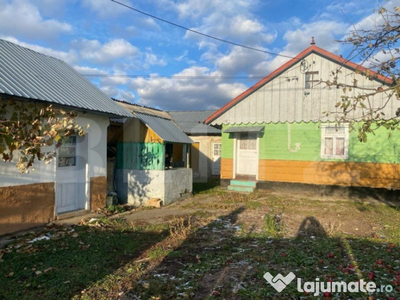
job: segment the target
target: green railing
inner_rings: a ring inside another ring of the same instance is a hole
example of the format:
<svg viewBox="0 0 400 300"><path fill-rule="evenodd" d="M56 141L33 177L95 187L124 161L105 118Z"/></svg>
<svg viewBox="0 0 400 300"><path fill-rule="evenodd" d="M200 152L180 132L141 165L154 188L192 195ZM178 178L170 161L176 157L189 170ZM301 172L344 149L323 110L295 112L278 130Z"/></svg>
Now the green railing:
<svg viewBox="0 0 400 300"><path fill-rule="evenodd" d="M117 143L117 169L147 170L163 170L164 164L164 145L161 143Z"/></svg>

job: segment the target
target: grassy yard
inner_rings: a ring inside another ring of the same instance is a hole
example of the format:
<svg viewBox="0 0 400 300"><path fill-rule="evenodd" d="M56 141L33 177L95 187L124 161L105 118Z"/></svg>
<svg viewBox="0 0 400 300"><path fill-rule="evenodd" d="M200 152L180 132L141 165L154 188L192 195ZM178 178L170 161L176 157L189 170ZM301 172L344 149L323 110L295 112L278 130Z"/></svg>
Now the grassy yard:
<svg viewBox="0 0 400 300"><path fill-rule="evenodd" d="M0 299L250 299L400 299L400 212L397 207L376 201L298 194L281 194L263 191L247 195L230 193L215 188L208 192L203 191L194 197L171 205L175 208L192 210L187 216L177 218L166 213L165 221L154 224L129 220L129 214L113 219L105 217L71 227L48 226L43 232L27 234L0 250ZM280 293L271 287L263 277L266 272L285 275L292 272L303 281L335 281L356 282L362 280L375 282L377 286L390 285L391 289L371 295L367 293L336 293L314 296L310 293L297 291L296 283L292 282ZM42 240L30 242L39 236Z"/></svg>

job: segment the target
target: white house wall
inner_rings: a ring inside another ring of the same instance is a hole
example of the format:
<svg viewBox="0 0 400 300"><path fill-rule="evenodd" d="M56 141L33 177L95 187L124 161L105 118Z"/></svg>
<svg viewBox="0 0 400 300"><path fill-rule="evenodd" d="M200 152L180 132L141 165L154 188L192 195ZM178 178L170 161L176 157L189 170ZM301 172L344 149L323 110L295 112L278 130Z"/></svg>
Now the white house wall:
<svg viewBox="0 0 400 300"><path fill-rule="evenodd" d="M212 174L212 167L213 163L212 162L213 158L212 151L212 143L221 143L221 136L190 136L194 143L199 143L199 171L193 174L193 182L206 182Z"/></svg>
<svg viewBox="0 0 400 300"><path fill-rule="evenodd" d="M36 162L27 174L21 174L15 165L17 160L17 151L13 162L6 162L0 161L0 235L34 227L42 225L54 219L55 215L56 184L56 159L52 161L47 165L42 162ZM83 160L86 161L86 175L85 184L86 196L89 203L87 209L95 210L105 206L106 190L106 140L107 128L109 121L108 117L88 114L77 118L77 122L82 126L91 125L86 130L85 142L88 151L84 151Z"/></svg>
<svg viewBox="0 0 400 300"><path fill-rule="evenodd" d="M316 87L309 89L305 89L305 75L300 70L300 61L267 83L259 89L218 117L212 124L231 124L271 122L275 123L279 122L326 121L327 119L323 113L328 111L334 112L336 103L341 100L343 93L342 88L338 89L335 86L330 89L323 83ZM314 79L326 81L334 79L330 73L340 67L338 64L317 54L313 53L304 58L310 63L310 67L308 71L318 71L319 75L315 75ZM342 66L339 82L351 85L355 77L358 82L358 86L375 89L381 85L379 82L370 80ZM394 99L383 110L386 116L393 116L399 105L398 101ZM374 107L382 106L383 102L383 94L374 97L372 101ZM364 92L353 88L352 92L345 94L354 96ZM333 114L329 120L334 120ZM361 109L357 111L361 114Z"/></svg>
<svg viewBox="0 0 400 300"><path fill-rule="evenodd" d="M87 134L86 138L88 139L88 153L86 158L89 168L89 177L106 176L106 167L107 163L106 158L106 151L107 127L109 123L108 117L93 115L87 115L84 117L77 117L76 122L85 128L88 124L90 126L85 130ZM56 164L56 160L51 161L48 165L43 162L36 161L33 167L26 173L21 174L21 172L15 166L19 156L18 151L14 151L14 158L12 162L8 162L0 161L0 187L21 185L26 184L53 182L55 181Z"/></svg>
<svg viewBox="0 0 400 300"><path fill-rule="evenodd" d="M146 205L148 200L152 198L156 198L162 200L165 205L173 202L192 192L192 170L185 168L176 168L178 169L166 170L137 170L119 169L115 172L118 195L122 201L126 201L128 204L137 206Z"/></svg>
<svg viewBox="0 0 400 300"><path fill-rule="evenodd" d="M95 115L90 115L83 117L77 117L77 123L83 127L89 126L86 130L88 141L88 155L89 177L92 178L92 177L105 176L107 175L107 128L109 124L109 118L107 117Z"/></svg>

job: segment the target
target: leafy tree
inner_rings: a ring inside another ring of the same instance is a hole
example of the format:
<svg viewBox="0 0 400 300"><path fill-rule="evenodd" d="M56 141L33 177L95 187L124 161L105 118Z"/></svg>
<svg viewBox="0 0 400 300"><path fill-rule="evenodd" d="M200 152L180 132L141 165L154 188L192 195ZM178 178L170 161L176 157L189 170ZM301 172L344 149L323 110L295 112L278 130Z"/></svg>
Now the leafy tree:
<svg viewBox="0 0 400 300"><path fill-rule="evenodd" d="M33 165L36 160L48 163L54 158L57 148L61 146L63 138L76 133L81 136L85 134L84 129L75 122L76 112L72 111L66 111L55 108L51 105L46 105L42 103L10 100L2 100L0 97L0 151L3 161L11 162L16 151L20 153L16 166L21 172L27 172Z"/></svg>
<svg viewBox="0 0 400 300"><path fill-rule="evenodd" d="M383 111L384 109L391 101L400 99L400 71L398 67L398 62L400 58L400 7L395 7L392 11L385 8L380 8L376 13L373 26L370 28L354 28L345 40L339 41L341 43L351 45L352 49L351 53L349 57L353 58L361 58L361 66L354 72L362 75L371 80L384 77L386 83L374 89L358 86L356 79L350 84L346 84L339 82L340 68L332 73L333 79L325 82L330 88L334 87L343 89L343 95L340 101L336 105L339 112L335 112L336 120L340 123L349 123L351 129L355 129L355 124L358 124L358 139L363 142L367 142L367 133L374 133L378 128L382 127L392 130L399 129L400 121L400 108L396 111L394 116L386 116ZM383 96L384 102L379 106L375 107L371 105L371 99L378 96ZM358 111L359 118L354 119L351 113Z"/></svg>

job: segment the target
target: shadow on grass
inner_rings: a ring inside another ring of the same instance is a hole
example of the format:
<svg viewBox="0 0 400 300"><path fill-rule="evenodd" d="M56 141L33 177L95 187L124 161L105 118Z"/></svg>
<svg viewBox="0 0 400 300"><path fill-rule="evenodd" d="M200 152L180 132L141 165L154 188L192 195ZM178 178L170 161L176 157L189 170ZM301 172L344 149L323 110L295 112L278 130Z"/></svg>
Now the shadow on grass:
<svg viewBox="0 0 400 300"><path fill-rule="evenodd" d="M71 298L94 299L300 299L316 299L311 293L299 292L295 280L279 293L264 279L264 273L269 272L274 276L281 274L285 276L292 272L304 282L314 282L317 277L321 282L336 281L352 282L373 280L378 285L390 286L392 291L376 293L372 299L398 299L400 280L399 244L390 244L374 239L327 235L317 218L310 216L304 219L295 238L285 238L283 232L248 231L241 224L241 218L247 211L243 206L204 225L191 228L189 217L172 231L167 232L165 227L138 229L116 226L103 229L81 226L76 227L74 232L66 232L64 237L29 244L23 241L13 246L11 253L5 253L0 264L0 299L67 299ZM368 299L368 294L335 292L324 299ZM174 235L177 235L176 244L172 247Z"/></svg>
<svg viewBox="0 0 400 300"><path fill-rule="evenodd" d="M245 233L238 222L238 216L246 209L242 207L196 230L178 247L166 256L160 264L139 278L131 290L126 293L123 299L296 299L316 299L312 292L298 292L296 279L281 292L277 292L263 277L266 272L270 272L274 277L280 273L284 276L292 272L304 282L315 282L317 277L322 282L336 281L357 282L362 278L365 282L374 280L377 285L390 285L390 290L374 294L380 299L397 299L400 295L396 280L400 278L400 264L398 260L400 250L399 246L376 242L369 239L355 238L331 237L327 235L319 221L312 216L304 219L295 238L285 238L279 233L275 236L268 236L262 233ZM349 293L342 291L328 294L319 299L365 299L369 296L363 292Z"/></svg>
<svg viewBox="0 0 400 300"><path fill-rule="evenodd" d="M166 231L153 232L129 230L112 230L95 228L83 226L77 226L73 232L70 227L67 231L52 231L53 234L61 235L61 237L29 243L25 240L19 242L6 250L0 263L0 299L69 299L105 277L113 273L128 262L137 259L143 252L154 244L161 241L169 235Z"/></svg>
<svg viewBox="0 0 400 300"><path fill-rule="evenodd" d="M218 179L211 179L207 182L194 182L193 185L193 195L204 193L212 192L214 189L219 187L220 185L220 180Z"/></svg>

